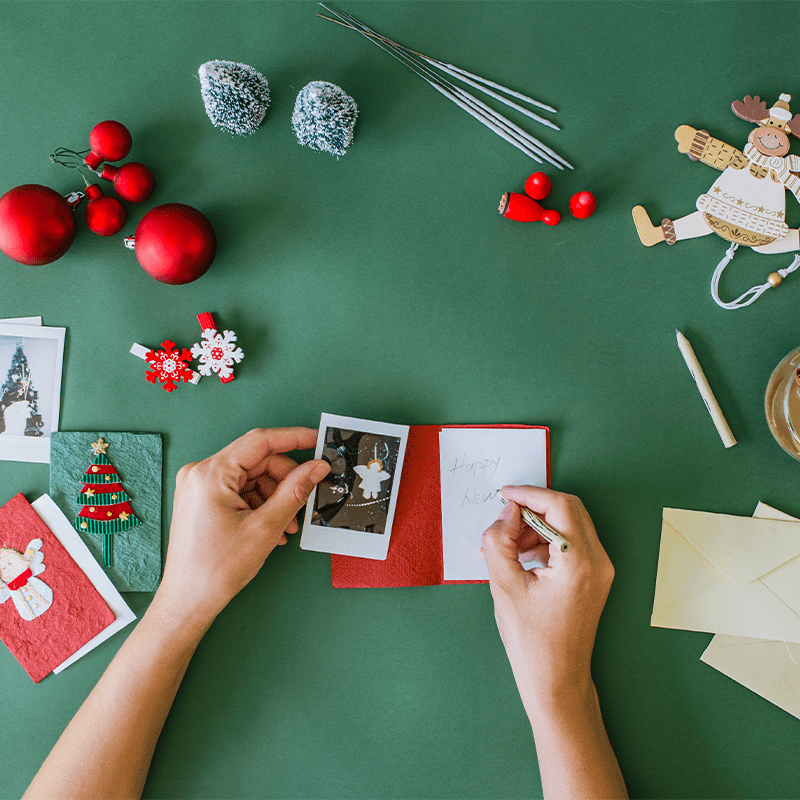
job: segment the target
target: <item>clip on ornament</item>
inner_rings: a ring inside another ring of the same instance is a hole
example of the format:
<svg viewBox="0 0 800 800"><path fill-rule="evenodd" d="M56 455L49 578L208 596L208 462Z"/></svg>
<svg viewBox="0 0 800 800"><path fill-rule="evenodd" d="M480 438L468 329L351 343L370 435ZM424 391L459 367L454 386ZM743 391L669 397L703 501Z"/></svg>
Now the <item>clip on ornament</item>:
<svg viewBox="0 0 800 800"><path fill-rule="evenodd" d="M147 371L145 375L147 381L153 383L160 382L164 390L171 393L181 381L197 385L201 376L189 367L192 357L192 353L183 347L182 351L177 350L174 342L167 340L162 343L162 350L153 350L136 343L131 346L130 353L146 361L152 369Z"/></svg>
<svg viewBox="0 0 800 800"><path fill-rule="evenodd" d="M202 341L193 345L190 353L199 360L199 372L205 376L210 376L213 372L218 374L222 383L234 381L233 364L241 361L244 355L240 347L236 346L237 336L232 330L226 330L219 334L212 314L207 312L197 315L202 331Z"/></svg>
<svg viewBox="0 0 800 800"><path fill-rule="evenodd" d="M792 173L800 172L800 156L787 154L790 148L789 134L800 138L800 115L792 115L789 106L791 95L782 94L770 110L760 98L748 96L731 104L735 115L758 126L749 134L747 146L739 150L713 137L706 131L681 124L675 133L679 151L722 172L707 193L697 198L695 211L676 220L664 219L659 226L653 225L643 206L633 207L632 214L639 238L648 247L664 241L669 244L714 233L731 243L712 275L711 290L713 299L720 307L733 310L750 305L768 289L779 285L783 279L800 267L800 255L796 255L789 267L770 273L766 283L753 287L731 302L723 302L719 297L718 286L722 273L741 244L764 254L791 252L800 249L800 230L789 228L785 221L785 189L789 190L800 201L800 177Z"/></svg>

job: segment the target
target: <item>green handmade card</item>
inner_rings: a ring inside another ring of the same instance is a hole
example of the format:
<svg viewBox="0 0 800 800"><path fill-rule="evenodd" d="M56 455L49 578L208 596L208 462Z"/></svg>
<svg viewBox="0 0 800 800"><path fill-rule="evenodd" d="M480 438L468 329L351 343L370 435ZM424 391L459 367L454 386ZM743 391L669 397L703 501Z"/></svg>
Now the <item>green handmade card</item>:
<svg viewBox="0 0 800 800"><path fill-rule="evenodd" d="M160 581L161 561L162 442L160 434L99 432L54 432L51 437L50 494L108 574L117 589L122 592L155 591Z"/></svg>

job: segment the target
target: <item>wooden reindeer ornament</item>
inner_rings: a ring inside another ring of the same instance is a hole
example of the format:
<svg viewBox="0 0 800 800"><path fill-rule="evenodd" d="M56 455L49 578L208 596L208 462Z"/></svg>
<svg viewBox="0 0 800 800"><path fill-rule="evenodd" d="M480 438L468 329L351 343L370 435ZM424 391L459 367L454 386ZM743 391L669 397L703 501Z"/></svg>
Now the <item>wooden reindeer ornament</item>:
<svg viewBox="0 0 800 800"><path fill-rule="evenodd" d="M713 299L723 308L733 309L748 306L769 288L780 284L783 278L800 267L800 255L796 255L790 267L770 274L766 283L752 288L731 303L725 303L719 299L718 286L720 276L740 245L747 246L759 253L780 253L800 250L800 229L788 227L785 221L785 194L787 188L800 202L800 177L793 173L800 172L800 156L787 154L790 148L789 134L800 138L800 114L792 116L789 106L791 96L783 93L770 110L758 96L732 102L732 110L739 117L758 125L749 135L747 145L741 150L710 136L709 132L681 124L675 132L679 152L722 171L710 189L696 200L696 211L674 220L663 219L660 226L653 225L643 206L636 206L632 212L638 234L643 244L650 247L664 240L669 244L714 233L732 243L715 270L711 286Z"/></svg>

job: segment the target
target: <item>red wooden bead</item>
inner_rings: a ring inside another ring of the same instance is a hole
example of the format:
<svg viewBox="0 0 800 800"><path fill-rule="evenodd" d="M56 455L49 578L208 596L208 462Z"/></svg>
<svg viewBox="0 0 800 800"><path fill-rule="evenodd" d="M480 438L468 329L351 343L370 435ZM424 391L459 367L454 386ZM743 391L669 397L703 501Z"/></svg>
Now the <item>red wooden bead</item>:
<svg viewBox="0 0 800 800"><path fill-rule="evenodd" d="M551 182L548 176L543 172L537 172L528 177L525 183L524 190L526 194L535 200L539 201L545 199L549 194L551 190Z"/></svg>
<svg viewBox="0 0 800 800"><path fill-rule="evenodd" d="M499 209L499 213L503 216L513 220L527 222L540 220L545 212L543 208L534 200L526 195L512 192L506 192L501 198Z"/></svg>
<svg viewBox="0 0 800 800"><path fill-rule="evenodd" d="M596 200L592 193L588 191L582 191L572 196L570 203L570 211L575 218L582 219L587 218L593 214L596 209Z"/></svg>

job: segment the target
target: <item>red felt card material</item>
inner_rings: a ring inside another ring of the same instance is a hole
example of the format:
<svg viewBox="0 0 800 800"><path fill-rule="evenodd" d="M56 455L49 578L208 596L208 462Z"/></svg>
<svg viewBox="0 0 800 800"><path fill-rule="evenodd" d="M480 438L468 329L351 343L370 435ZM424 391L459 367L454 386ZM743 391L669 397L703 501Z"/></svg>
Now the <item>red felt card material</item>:
<svg viewBox="0 0 800 800"><path fill-rule="evenodd" d="M487 581L443 581L443 566L439 433L444 428L512 428L523 429L538 428L546 431L547 451L547 485L550 486L550 448L549 429L542 426L502 425L456 425L446 426L426 425L410 427L387 559L383 561L339 555L331 555L332 584L336 588L375 588L421 586L466 583L484 583Z"/></svg>
<svg viewBox="0 0 800 800"><path fill-rule="evenodd" d="M0 508L0 548L10 548L24 555L30 543L38 538L42 543L40 550L45 568L33 578L46 585L52 593L52 604L32 620L23 618L16 604L25 600L11 596L4 591L5 601L0 603L0 638L34 681L38 683L56 667L114 621L114 615L93 585L41 519L22 494L18 494ZM2 563L2 570L12 569L8 564L20 561L18 555L0 550L0 559L4 556L9 560ZM18 582L0 583L0 590L11 590ZM30 583L46 595L40 584Z"/></svg>

